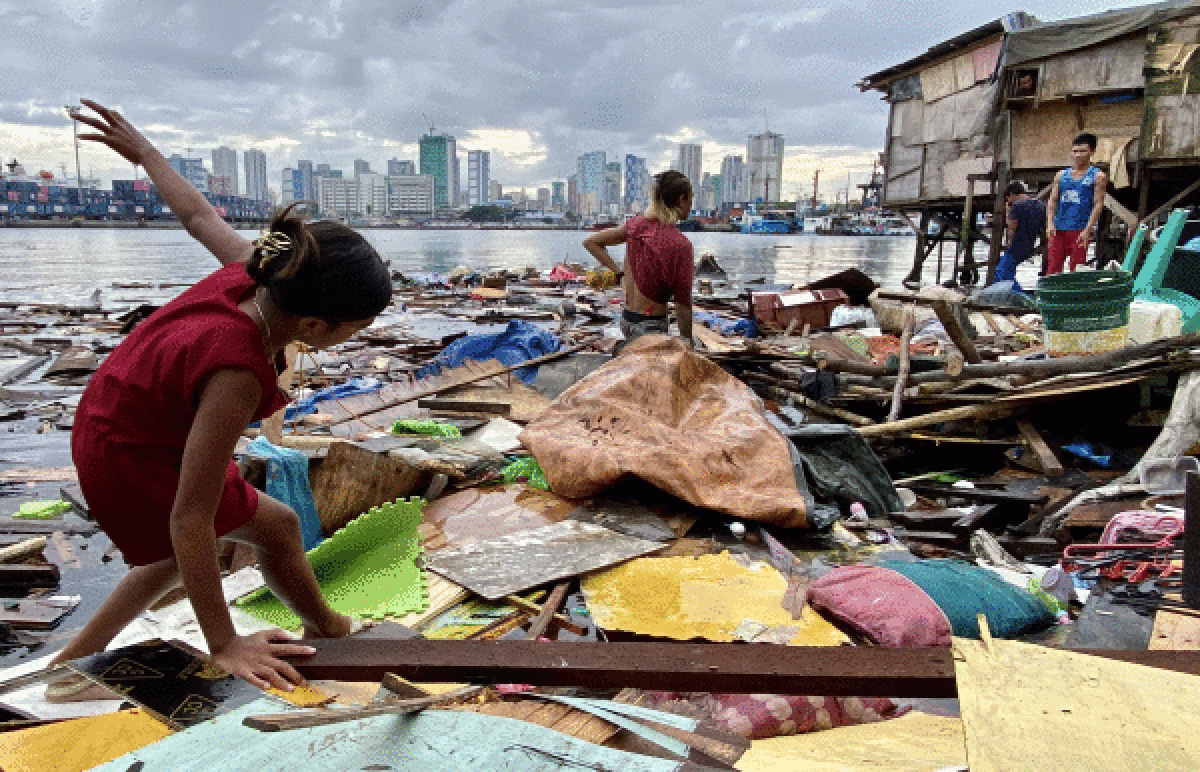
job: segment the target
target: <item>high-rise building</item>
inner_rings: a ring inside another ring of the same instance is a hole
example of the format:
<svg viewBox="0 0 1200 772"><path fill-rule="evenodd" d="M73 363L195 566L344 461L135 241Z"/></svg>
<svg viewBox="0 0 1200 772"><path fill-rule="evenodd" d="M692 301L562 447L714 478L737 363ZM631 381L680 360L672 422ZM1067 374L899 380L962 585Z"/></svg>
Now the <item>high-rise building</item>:
<svg viewBox="0 0 1200 772"><path fill-rule="evenodd" d="M490 200L490 155L488 151L473 150L468 152L468 196L467 203L471 206L477 206L486 205Z"/></svg>
<svg viewBox="0 0 1200 772"><path fill-rule="evenodd" d="M649 177L646 165L646 159L628 153L625 157L624 182L625 186L624 195L624 210L628 213L639 213L645 210L648 204Z"/></svg>
<svg viewBox="0 0 1200 772"><path fill-rule="evenodd" d="M720 207L721 180L721 175L710 175L706 173L705 176L708 181L706 184L706 199L709 205L705 208L716 210Z"/></svg>
<svg viewBox="0 0 1200 772"><path fill-rule="evenodd" d="M489 202L497 202L502 198L503 190L501 183L495 180L489 180Z"/></svg>
<svg viewBox="0 0 1200 772"><path fill-rule="evenodd" d="M342 174L341 170L335 170L331 169L330 165L326 163L322 163L317 165L314 175L319 178L342 178Z"/></svg>
<svg viewBox="0 0 1200 772"><path fill-rule="evenodd" d="M299 204L306 201L304 189L303 176L299 168L285 168L282 173L281 186L281 204L285 207L294 204Z"/></svg>
<svg viewBox="0 0 1200 772"><path fill-rule="evenodd" d="M722 160L720 177L721 183L718 205L734 205L747 202L745 187L745 171L742 155L727 155Z"/></svg>
<svg viewBox="0 0 1200 772"><path fill-rule="evenodd" d="M208 192L208 172L204 165L203 160L198 158L185 158L177 154L172 154L167 160L170 165L185 179L201 192Z"/></svg>
<svg viewBox="0 0 1200 772"><path fill-rule="evenodd" d="M434 209L445 209L454 206L459 185L456 172L458 167L455 137L445 134L426 134L419 137L420 173L431 175L434 181Z"/></svg>
<svg viewBox="0 0 1200 772"><path fill-rule="evenodd" d="M578 186L578 174L570 174L567 179L567 210L576 214L580 214L580 206Z"/></svg>
<svg viewBox="0 0 1200 772"><path fill-rule="evenodd" d="M361 159L355 159L354 164L354 175L357 179L362 174L367 173L371 173L370 165L368 161Z"/></svg>
<svg viewBox="0 0 1200 772"><path fill-rule="evenodd" d="M606 156L605 151L594 151L579 156L577 160L578 212L586 216L593 216L601 213L605 202Z"/></svg>
<svg viewBox="0 0 1200 772"><path fill-rule="evenodd" d="M210 175L206 175L206 189L208 193L215 195L220 195L229 196L236 195L236 191L232 188L232 181L227 176Z"/></svg>
<svg viewBox="0 0 1200 772"><path fill-rule="evenodd" d="M309 202L316 202L316 187L313 164L311 160L299 160L297 163L297 170L300 174L303 200Z"/></svg>
<svg viewBox="0 0 1200 772"><path fill-rule="evenodd" d="M416 174L416 170L415 163L410 160L389 159L388 164L388 176L412 175Z"/></svg>
<svg viewBox="0 0 1200 772"><path fill-rule="evenodd" d="M551 189L547 187L539 187L537 190L537 200L539 205L539 209L543 211L551 210Z"/></svg>
<svg viewBox="0 0 1200 772"><path fill-rule="evenodd" d="M691 184L693 194L693 198L697 198L702 180L702 145L682 143L679 147L679 154L676 169L686 176Z"/></svg>
<svg viewBox="0 0 1200 772"><path fill-rule="evenodd" d="M353 179L344 179L340 177L322 176L317 178L318 207L321 215L327 217L349 217L356 213L358 208L358 187Z"/></svg>
<svg viewBox="0 0 1200 772"><path fill-rule="evenodd" d="M212 150L212 157L213 177L226 177L229 181L228 186L231 190L230 195L239 195L239 178L237 164L237 151L228 147L222 146Z"/></svg>
<svg viewBox="0 0 1200 772"><path fill-rule="evenodd" d="M563 181L552 181L551 209L557 212L564 212L567 208L567 202L566 183Z"/></svg>
<svg viewBox="0 0 1200 772"><path fill-rule="evenodd" d="M245 177L246 189L246 197L253 200L264 201L269 201L269 188L267 180L266 157L263 151L255 149L249 149L244 152Z"/></svg>
<svg viewBox="0 0 1200 772"><path fill-rule="evenodd" d="M781 201L783 161L785 143L784 136L767 131L758 135L752 135L748 138L746 166L746 200L752 202L772 203Z"/></svg>
<svg viewBox="0 0 1200 772"><path fill-rule="evenodd" d="M357 175L358 212L362 217L376 218L385 216L389 210L389 196L387 179L385 175L363 170Z"/></svg>
<svg viewBox="0 0 1200 772"><path fill-rule="evenodd" d="M604 210L606 214L612 217L619 215L622 209L621 202L622 174L622 166L620 162L607 162L606 166L605 181L605 203Z"/></svg>
<svg viewBox="0 0 1200 772"><path fill-rule="evenodd" d="M388 176L388 211L393 217L402 216L428 216L432 214L434 206L434 179L432 175L400 174Z"/></svg>
<svg viewBox="0 0 1200 772"><path fill-rule="evenodd" d="M461 174L460 159L456 153L453 160L454 177L455 183L453 189L454 197L450 204L453 206L459 206L465 198L465 192L462 188L463 179Z"/></svg>

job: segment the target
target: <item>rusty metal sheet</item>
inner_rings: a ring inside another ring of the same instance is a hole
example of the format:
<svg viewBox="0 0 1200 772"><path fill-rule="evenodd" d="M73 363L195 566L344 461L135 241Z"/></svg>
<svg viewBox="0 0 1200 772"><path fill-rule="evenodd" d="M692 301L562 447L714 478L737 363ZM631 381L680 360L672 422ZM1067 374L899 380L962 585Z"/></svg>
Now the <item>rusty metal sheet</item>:
<svg viewBox="0 0 1200 772"><path fill-rule="evenodd" d="M555 524L511 534L493 540L473 542L427 554L426 567L488 599L494 600L557 580L572 577L662 549L666 545L628 536L596 525L567 520Z"/></svg>

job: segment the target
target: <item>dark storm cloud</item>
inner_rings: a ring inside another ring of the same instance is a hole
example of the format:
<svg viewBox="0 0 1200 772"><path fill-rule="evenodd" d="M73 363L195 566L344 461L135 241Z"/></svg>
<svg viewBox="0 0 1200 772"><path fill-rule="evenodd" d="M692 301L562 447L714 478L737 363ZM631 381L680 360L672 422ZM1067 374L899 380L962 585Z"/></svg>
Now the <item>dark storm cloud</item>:
<svg viewBox="0 0 1200 772"><path fill-rule="evenodd" d="M63 125L61 106L84 95L118 105L169 151L226 144L267 146L274 185L278 169L302 156L344 167L360 156L380 167L391 156L407 157L427 121L493 153L493 176L506 182L530 184L560 177L571 169L577 154L595 149L649 156L652 166L666 164L680 136L734 149L766 124L786 136L789 147L871 153L881 146L887 113L875 94L860 94L852 85L862 76L920 53L931 45L1015 9L980 0L861 3L829 2L626 2L540 3L523 0L277 2L130 0L0 0L0 23L8 39L0 54L0 126L31 144L44 127ZM1024 9L1048 19L1102 10L1108 3L1037 1ZM496 138L524 132L506 145Z"/></svg>

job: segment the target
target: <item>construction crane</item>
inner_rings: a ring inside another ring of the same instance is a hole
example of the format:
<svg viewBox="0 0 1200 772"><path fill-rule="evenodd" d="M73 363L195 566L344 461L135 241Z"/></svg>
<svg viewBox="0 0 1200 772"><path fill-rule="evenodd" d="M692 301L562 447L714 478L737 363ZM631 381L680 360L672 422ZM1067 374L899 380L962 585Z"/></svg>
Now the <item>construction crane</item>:
<svg viewBox="0 0 1200 772"><path fill-rule="evenodd" d="M434 123L430 120L426 114L422 112L422 116L429 127L428 135L433 136L435 132L435 127Z"/></svg>

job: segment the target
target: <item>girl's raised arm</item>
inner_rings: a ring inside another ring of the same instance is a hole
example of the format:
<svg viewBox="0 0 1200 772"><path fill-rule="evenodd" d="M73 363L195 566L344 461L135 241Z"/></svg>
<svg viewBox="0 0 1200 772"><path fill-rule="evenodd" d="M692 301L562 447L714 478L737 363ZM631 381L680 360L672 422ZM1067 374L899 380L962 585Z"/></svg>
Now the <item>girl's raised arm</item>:
<svg viewBox="0 0 1200 772"><path fill-rule="evenodd" d="M76 112L71 113L72 118L95 129L98 133L81 134L78 138L99 142L108 146L131 163L143 166L160 194L191 236L201 243L224 265L247 260L252 252L252 244L241 236L220 216L203 195L175 171L161 153L125 119L116 110L111 110L91 100L80 100L98 115L99 119Z"/></svg>

